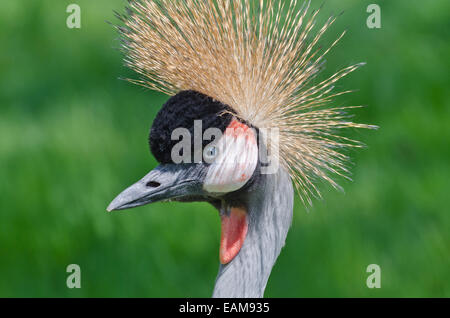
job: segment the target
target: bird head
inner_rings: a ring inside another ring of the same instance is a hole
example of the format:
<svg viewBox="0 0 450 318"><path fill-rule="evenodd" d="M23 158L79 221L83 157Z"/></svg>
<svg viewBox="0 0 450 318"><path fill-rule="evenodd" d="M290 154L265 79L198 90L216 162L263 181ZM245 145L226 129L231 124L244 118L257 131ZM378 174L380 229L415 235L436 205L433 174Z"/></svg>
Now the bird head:
<svg viewBox="0 0 450 318"><path fill-rule="evenodd" d="M309 14L310 1L242 0L237 1L219 0L130 0L126 15L117 15L123 24L118 26L127 65L142 76L133 83L168 94L170 98L156 117L150 133L150 149L160 165L116 198L109 207L109 211L126 209L162 201L207 201L219 209L222 222L222 235L220 257L222 265L216 284L214 296L261 296L275 261L284 245L292 217L295 186L304 204L312 204L312 198L320 196L317 181L324 181L339 189L335 176L349 178L348 157L341 150L362 147L360 143L340 134L343 129L377 127L352 122L347 111L358 107L342 107L335 104L334 99L351 91L335 91L338 81L364 64L349 65L322 81L317 80L327 55L343 36L345 32L325 50L318 47L322 36L337 19L331 16L319 30L317 21L318 9ZM264 169L274 157L277 169ZM278 132L269 136L268 131Z"/></svg>
<svg viewBox="0 0 450 318"><path fill-rule="evenodd" d="M159 112L152 126L149 141L151 152L158 161L160 165L141 180L127 189L110 204L107 211L123 210L163 201L194 202L209 202L220 211L222 223L222 242L220 252L221 263L226 264L232 261L242 247L248 229L247 202L248 193L258 186L261 171L260 167L257 129L238 119L230 107L203 94L193 91L183 91L169 99Z"/></svg>

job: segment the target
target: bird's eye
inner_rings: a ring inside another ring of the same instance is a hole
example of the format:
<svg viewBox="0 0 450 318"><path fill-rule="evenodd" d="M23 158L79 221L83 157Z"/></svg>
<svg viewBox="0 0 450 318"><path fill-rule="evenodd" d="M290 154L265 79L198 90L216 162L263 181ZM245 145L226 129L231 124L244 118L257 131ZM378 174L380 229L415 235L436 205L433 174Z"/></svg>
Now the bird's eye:
<svg viewBox="0 0 450 318"><path fill-rule="evenodd" d="M204 158L207 163L211 163L217 156L218 155L218 151L217 146L209 146L205 149L204 154Z"/></svg>

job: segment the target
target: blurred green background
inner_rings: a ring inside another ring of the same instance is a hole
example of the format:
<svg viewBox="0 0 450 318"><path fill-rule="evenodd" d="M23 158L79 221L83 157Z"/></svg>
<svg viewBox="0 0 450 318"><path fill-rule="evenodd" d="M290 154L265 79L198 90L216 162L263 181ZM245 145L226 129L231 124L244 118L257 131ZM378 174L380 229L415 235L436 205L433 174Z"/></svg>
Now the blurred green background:
<svg viewBox="0 0 450 318"><path fill-rule="evenodd" d="M0 297L210 297L217 271L220 227L217 211L205 204L159 204L121 213L107 214L105 208L117 194L156 166L147 146L148 131L155 115L166 96L148 91L117 79L136 76L124 67L115 30L104 21L114 21L113 10L123 12L125 0L33 1L7 1L0 2L0 184ZM342 181L346 194L322 186L325 200L316 202L309 212L297 201L295 219L286 246L275 267L267 288L266 297L450 297L450 168L450 85L450 2L446 0L424 2L404 0L390 1L328 0L319 16L322 21L331 14L346 11L321 42L327 44L346 28L349 32L329 57L322 79L342 67L363 61L369 64L340 83L340 88L359 90L336 101L340 105L368 105L357 113L356 121L380 125L380 131L355 131L350 135L367 143L367 149L350 153L354 160L354 183ZM66 27L66 6L72 2L79 3L82 11L82 29L73 31ZM366 27L366 7L374 1L382 7L382 30L371 30ZM83 289L71 290L66 287L66 266L73 263L81 265ZM376 263L382 267L382 289L368 290L366 267ZM317 9L321 0L312 2Z"/></svg>

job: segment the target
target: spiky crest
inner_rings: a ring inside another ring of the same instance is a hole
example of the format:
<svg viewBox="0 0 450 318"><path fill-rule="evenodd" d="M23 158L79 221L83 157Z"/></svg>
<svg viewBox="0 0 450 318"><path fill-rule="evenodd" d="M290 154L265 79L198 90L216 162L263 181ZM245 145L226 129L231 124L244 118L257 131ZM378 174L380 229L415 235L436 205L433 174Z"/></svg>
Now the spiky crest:
<svg viewBox="0 0 450 318"><path fill-rule="evenodd" d="M337 81L359 68L362 64L347 67L321 82L313 83L323 64L324 58L343 36L345 32L325 50L318 49L317 44L324 33L337 19L332 16L319 30L315 31L318 9L309 14L310 1L300 6L297 1L253 0L141 0L130 1L127 16L120 16L125 25L119 27L126 56L126 64L142 76L140 80L132 80L138 84L171 95L187 90L198 91L229 106L236 112L236 116L259 128L280 129L279 160L289 172L303 201L311 204L311 196L321 196L315 182L323 179L335 187L340 188L331 176L336 175L350 177L346 165L349 158L339 150L350 147L362 147L360 143L341 136L337 132L346 128L376 128L368 125L357 124L350 121L346 111L355 107L336 107L332 105L333 98L349 92L334 92L334 86Z"/></svg>

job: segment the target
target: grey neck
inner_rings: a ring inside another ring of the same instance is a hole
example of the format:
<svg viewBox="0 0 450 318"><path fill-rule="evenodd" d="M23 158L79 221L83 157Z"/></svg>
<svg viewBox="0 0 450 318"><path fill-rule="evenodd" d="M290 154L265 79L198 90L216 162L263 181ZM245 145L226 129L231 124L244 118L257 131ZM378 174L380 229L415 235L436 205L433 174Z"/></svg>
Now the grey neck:
<svg viewBox="0 0 450 318"><path fill-rule="evenodd" d="M263 176L261 183L255 191L249 193L248 216L249 227L247 237L240 252L231 263L220 267L213 296L215 298L262 298L272 269L284 245L292 220L293 212L294 192L291 180L287 172L283 168L276 174Z"/></svg>

